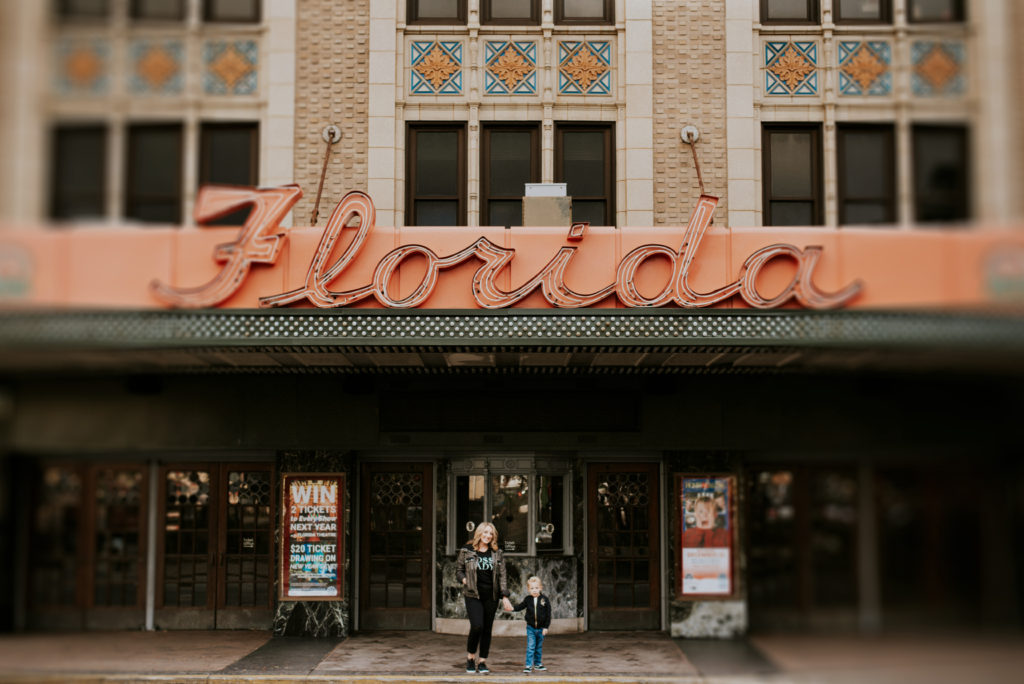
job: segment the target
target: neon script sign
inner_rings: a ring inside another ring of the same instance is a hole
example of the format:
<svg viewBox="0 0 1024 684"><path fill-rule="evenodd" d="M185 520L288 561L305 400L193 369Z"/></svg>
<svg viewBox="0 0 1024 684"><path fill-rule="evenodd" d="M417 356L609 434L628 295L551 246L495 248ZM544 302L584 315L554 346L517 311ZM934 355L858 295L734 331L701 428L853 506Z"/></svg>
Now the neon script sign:
<svg viewBox="0 0 1024 684"><path fill-rule="evenodd" d="M579 248L576 244L562 246L544 267L522 285L508 292L498 287L498 277L515 256L515 250L501 247L484 237L451 254L440 256L424 245L403 245L386 254L377 264L370 283L348 291L333 291L329 287L357 258L375 225L375 207L369 195L355 190L344 197L331 214L302 285L294 290L258 299L260 307L282 307L305 300L320 308L344 307L372 297L387 308L413 308L421 305L431 296L442 272L475 258L481 262L472 279L472 295L480 308L497 309L512 306L538 289L550 305L559 308L589 307L614 294L627 307L660 307L672 304L686 308L708 307L737 295L750 306L763 309L776 308L792 300L809 309L838 308L853 299L862 289L858 280L831 294L819 290L814 283L814 273L823 249L818 245L801 249L789 244L773 244L749 254L734 281L707 293L694 291L688 276L719 199L702 194L688 222L681 246L677 249L658 244L646 244L631 251L619 262L613 282L593 293L577 293L565 283L565 271ZM199 191L195 213L197 221L210 221L249 204L253 207L236 241L217 246L213 257L224 266L211 281L196 288L177 288L154 280L151 292L162 302L173 307L200 308L217 306L239 289L253 264L274 264L288 235L278 224L303 194L297 184L265 189L206 186ZM633 280L642 264L652 257L665 257L672 263L671 276L661 291L652 297L643 295ZM781 292L769 298L758 292L757 278L768 263L779 258L789 258L798 264L793 277ZM398 299L389 291L390 282L404 261L417 256L425 260L427 266L415 290ZM331 263L327 262L347 226L358 218L357 232L340 256ZM584 239L588 224L578 223L571 226L566 241L577 243Z"/></svg>

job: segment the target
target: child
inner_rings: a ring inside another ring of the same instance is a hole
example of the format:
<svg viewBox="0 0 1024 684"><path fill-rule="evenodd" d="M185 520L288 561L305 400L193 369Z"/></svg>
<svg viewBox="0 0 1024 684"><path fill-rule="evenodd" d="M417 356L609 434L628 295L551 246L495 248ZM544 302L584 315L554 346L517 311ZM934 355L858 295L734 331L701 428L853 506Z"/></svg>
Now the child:
<svg viewBox="0 0 1024 684"><path fill-rule="evenodd" d="M528 579L527 583L529 594L524 600L514 607L513 611L526 610L527 648L523 673L529 673L533 670L542 671L547 670L542 661L542 646L544 637L548 632L551 620L551 608L550 601L542 592L543 586L541 581L538 577L534 576Z"/></svg>

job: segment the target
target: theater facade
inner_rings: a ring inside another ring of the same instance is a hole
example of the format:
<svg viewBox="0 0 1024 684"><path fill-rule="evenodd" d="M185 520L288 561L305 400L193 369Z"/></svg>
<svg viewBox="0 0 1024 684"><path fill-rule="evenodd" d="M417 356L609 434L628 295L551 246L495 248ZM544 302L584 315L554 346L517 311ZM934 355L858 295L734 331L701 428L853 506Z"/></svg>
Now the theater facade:
<svg viewBox="0 0 1024 684"><path fill-rule="evenodd" d="M902 628L1019 626L1024 609L1024 468L1021 464L1024 355L1024 208L1021 203L1020 47L1008 39L1024 12L1007 2L705 2L414 0L387 2L109 2L3 9L26 34L7 46L38 56L4 83L7 146L0 234L0 585L0 625L9 630L266 629L285 635L341 636L367 630L466 631L454 557L483 520L496 524L516 598L532 574L543 579L557 631L656 630L702 639L784 629L874 632ZM524 184L566 185L569 219L555 225L524 225ZM496 622L496 633L519 634L524 624L512 614Z"/></svg>

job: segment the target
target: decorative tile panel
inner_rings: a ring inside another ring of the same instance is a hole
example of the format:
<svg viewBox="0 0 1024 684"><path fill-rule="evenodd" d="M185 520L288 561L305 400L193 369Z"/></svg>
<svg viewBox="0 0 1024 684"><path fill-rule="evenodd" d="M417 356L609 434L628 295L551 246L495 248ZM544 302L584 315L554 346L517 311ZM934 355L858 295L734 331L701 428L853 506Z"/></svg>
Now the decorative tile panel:
<svg viewBox="0 0 1024 684"><path fill-rule="evenodd" d="M109 85L110 57L110 46L106 40L61 40L56 45L56 81L55 85L58 92L65 93L102 95L108 91Z"/></svg>
<svg viewBox="0 0 1024 684"><path fill-rule="evenodd" d="M558 48L559 59L558 92L562 95L611 95L611 41L561 41Z"/></svg>
<svg viewBox="0 0 1024 684"><path fill-rule="evenodd" d="M816 95L818 91L817 66L817 44L813 42L766 42L765 47L765 90L767 95L779 95L796 96Z"/></svg>
<svg viewBox="0 0 1024 684"><path fill-rule="evenodd" d="M964 44L958 41L916 41L911 45L912 83L913 94L921 96L956 95L964 93L966 82L964 71L965 56L966 52Z"/></svg>
<svg viewBox="0 0 1024 684"><path fill-rule="evenodd" d="M884 41L840 41L839 46L839 90L841 95L860 95L883 96L891 94L892 88L891 58L892 50L891 45Z"/></svg>
<svg viewBox="0 0 1024 684"><path fill-rule="evenodd" d="M257 92L258 74L257 68L258 60L258 47L255 41L242 40L238 41L207 41L203 48L203 89L206 94L237 95L249 95Z"/></svg>
<svg viewBox="0 0 1024 684"><path fill-rule="evenodd" d="M485 45L485 59L484 86L485 94L492 95L525 94L534 96L537 92L537 43L533 41L487 41Z"/></svg>
<svg viewBox="0 0 1024 684"><path fill-rule="evenodd" d="M129 48L130 71L128 84L129 92L143 94L177 94L183 90L183 78L182 67L184 48L181 41L160 41L138 40L130 43Z"/></svg>
<svg viewBox="0 0 1024 684"><path fill-rule="evenodd" d="M463 47L460 41L416 41L411 44L410 53L411 57L410 90L411 94L432 95L462 95L463 85Z"/></svg>

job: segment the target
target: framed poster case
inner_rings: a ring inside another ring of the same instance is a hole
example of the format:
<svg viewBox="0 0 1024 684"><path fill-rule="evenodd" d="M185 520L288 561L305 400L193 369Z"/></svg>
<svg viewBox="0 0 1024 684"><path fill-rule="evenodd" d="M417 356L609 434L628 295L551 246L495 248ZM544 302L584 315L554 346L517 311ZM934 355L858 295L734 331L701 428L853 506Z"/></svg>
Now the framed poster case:
<svg viewBox="0 0 1024 684"><path fill-rule="evenodd" d="M344 509L345 475L336 473L322 474L282 474L282 541L279 590L280 600L330 601L343 599L344 535Z"/></svg>
<svg viewBox="0 0 1024 684"><path fill-rule="evenodd" d="M676 476L675 493L679 509L679 547L677 581L677 598L724 598L732 596L735 590L734 581L736 522L734 501L736 477L729 474L687 474Z"/></svg>

